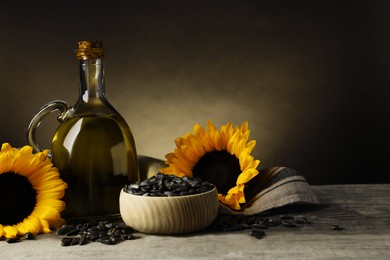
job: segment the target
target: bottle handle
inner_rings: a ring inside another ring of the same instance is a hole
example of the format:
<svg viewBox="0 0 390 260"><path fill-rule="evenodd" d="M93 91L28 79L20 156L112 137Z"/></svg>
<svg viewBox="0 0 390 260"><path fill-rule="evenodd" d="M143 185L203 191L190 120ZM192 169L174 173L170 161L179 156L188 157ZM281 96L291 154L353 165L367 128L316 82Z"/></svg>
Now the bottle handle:
<svg viewBox="0 0 390 260"><path fill-rule="evenodd" d="M51 102L50 102L41 107L39 111L32 119L28 127L27 134L28 143L32 146L34 152L41 152L42 150L39 146L36 141L36 134L35 136L36 129L40 124L43 119L49 114L59 109L60 113L57 118L57 119L60 123L64 121L68 116L70 111L70 107L68 107L67 103L61 100L56 100Z"/></svg>

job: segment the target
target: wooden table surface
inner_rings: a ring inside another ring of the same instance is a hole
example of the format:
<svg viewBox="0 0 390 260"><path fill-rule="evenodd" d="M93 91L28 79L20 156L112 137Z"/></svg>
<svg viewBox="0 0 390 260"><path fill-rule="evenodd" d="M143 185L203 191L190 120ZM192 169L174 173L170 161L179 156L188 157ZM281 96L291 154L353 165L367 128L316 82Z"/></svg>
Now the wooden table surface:
<svg viewBox="0 0 390 260"><path fill-rule="evenodd" d="M34 240L10 244L4 241L0 241L0 253L1 259L376 259L390 259L390 184L372 184L368 185L338 185L312 186L314 192L318 197L321 203L318 207L301 212L289 213L305 217L311 221L311 225L303 225L297 228L290 228L282 226L272 227L265 230L266 236L261 240L249 235L249 230L234 231L218 233L212 232L203 232L182 236L162 236L139 234L142 238L137 240L126 241L115 245L104 245L96 242L81 246L61 247L59 238L54 234L40 235ZM331 227L338 224L344 230L338 231Z"/></svg>

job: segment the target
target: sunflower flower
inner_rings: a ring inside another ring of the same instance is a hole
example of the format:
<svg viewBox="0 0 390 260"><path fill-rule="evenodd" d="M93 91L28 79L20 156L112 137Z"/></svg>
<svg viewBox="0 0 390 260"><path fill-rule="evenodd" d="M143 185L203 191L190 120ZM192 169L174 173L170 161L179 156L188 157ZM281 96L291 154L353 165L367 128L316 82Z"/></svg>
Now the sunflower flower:
<svg viewBox="0 0 390 260"><path fill-rule="evenodd" d="M244 192L245 184L260 172L256 169L260 162L259 160L255 160L251 155L256 143L255 140L248 141L250 131L248 128L248 122L246 121L239 127L237 126L233 127L230 122L222 126L219 131L209 119L207 130L196 123L193 127L193 133L188 133L183 136L176 139L175 142L176 147L174 152L166 154L166 162L167 167L161 169L161 173L178 175L180 177L186 176L195 177L199 177L213 184L217 187L219 201L231 208L235 210L240 210L242 205L246 203Z"/></svg>
<svg viewBox="0 0 390 260"><path fill-rule="evenodd" d="M1 145L0 158L0 238L14 238L29 233L35 234L51 232L51 228L57 228L64 224L64 221L59 214L65 209L65 203L61 200L68 185L60 178L57 168L53 167L50 159L47 155L49 151L45 151L33 154L31 146L25 146L19 149L13 147L7 143Z"/></svg>

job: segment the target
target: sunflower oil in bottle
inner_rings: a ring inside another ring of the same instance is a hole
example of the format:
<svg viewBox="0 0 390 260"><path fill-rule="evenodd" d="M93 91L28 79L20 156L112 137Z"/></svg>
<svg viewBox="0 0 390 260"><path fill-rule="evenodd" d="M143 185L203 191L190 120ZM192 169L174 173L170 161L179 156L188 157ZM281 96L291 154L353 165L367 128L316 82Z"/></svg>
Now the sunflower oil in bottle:
<svg viewBox="0 0 390 260"><path fill-rule="evenodd" d="M63 216L68 222L84 219L110 219L120 217L119 210L119 197L120 191L126 183L139 181L139 175L136 148L133 136L129 127L123 118L106 99L104 85L104 50L101 42L94 42L85 41L77 43L76 56L79 61L80 83L80 91L79 98L75 106L67 111L63 121L58 127L53 139L51 148L53 164L58 168L62 178L68 185L64 198L66 206Z"/></svg>

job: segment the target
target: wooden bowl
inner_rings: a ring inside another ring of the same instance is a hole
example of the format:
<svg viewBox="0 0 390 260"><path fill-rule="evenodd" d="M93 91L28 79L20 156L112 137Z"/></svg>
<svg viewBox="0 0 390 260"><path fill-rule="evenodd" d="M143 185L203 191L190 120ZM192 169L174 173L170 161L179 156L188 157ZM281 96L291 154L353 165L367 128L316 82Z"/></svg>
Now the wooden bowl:
<svg viewBox="0 0 390 260"><path fill-rule="evenodd" d="M161 197L142 196L130 194L122 190L119 197L120 209L120 213L123 220L127 225L132 227L139 232L153 234L180 234L194 232L207 227L214 221L218 213L219 202L216 187L213 190L203 193L185 196Z"/></svg>

